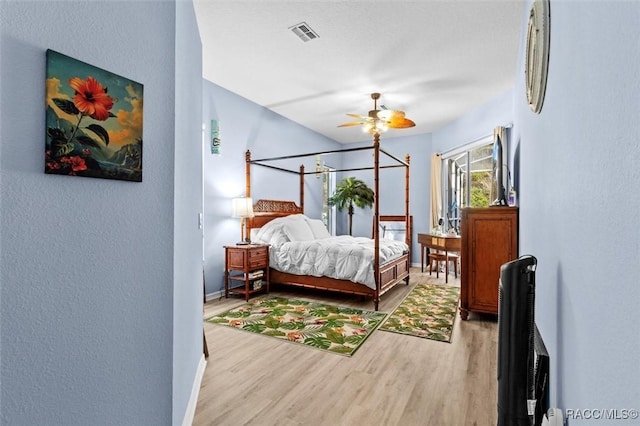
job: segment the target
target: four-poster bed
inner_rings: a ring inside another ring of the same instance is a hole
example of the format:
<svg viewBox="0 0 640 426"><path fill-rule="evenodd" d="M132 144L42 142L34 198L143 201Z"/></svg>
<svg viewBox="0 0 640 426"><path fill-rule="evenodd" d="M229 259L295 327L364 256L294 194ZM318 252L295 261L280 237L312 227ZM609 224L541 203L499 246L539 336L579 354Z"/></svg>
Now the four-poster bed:
<svg viewBox="0 0 640 426"><path fill-rule="evenodd" d="M339 277L293 274L278 269L277 262L272 262L269 280L273 283L307 287L372 297L376 311L381 296L403 280L408 284L409 276L412 223L409 211L409 154L403 161L388 153L380 147L379 134L375 133L373 146L353 148L253 160L250 151L245 153L246 171L246 197L251 197L251 165L266 167L288 173L299 174L300 186L300 198L299 205L292 201L258 199L254 205L254 217L247 219L247 233L263 228L272 221L282 222L285 217L295 218L304 214L304 179L307 174L316 175L316 171L306 173L302 164L299 171L282 168L269 163L273 161L363 150L374 150L374 163L372 167L332 170L331 172L339 172L363 170L374 170L374 180L373 231L372 239L368 241L370 254L372 244L373 252L368 267L372 270L373 282L356 281ZM405 167L405 211L403 215L381 216L379 202L379 169ZM405 241L400 252L396 247L390 249L388 240L381 240L379 224L381 220L402 221L406 225ZM380 153L393 160L396 164L380 166Z"/></svg>

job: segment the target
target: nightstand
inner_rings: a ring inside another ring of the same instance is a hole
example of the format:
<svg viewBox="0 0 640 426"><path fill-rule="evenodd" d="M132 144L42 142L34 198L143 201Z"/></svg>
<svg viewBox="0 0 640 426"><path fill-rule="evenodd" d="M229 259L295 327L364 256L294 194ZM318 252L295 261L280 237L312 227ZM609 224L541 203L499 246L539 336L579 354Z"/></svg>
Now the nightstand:
<svg viewBox="0 0 640 426"><path fill-rule="evenodd" d="M225 250L225 298L228 298L230 292L244 295L247 302L251 294L264 290L269 293L269 245L263 244L249 244L243 245L224 246ZM242 283L242 285L234 285L234 284Z"/></svg>

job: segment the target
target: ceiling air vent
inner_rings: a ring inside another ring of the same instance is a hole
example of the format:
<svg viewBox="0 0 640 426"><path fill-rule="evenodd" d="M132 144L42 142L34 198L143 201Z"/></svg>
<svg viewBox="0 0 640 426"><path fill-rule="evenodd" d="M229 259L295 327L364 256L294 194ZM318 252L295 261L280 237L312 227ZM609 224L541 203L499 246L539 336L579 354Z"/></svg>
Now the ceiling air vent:
<svg viewBox="0 0 640 426"><path fill-rule="evenodd" d="M314 39L319 38L318 34L310 28L306 22L302 22L289 28L295 34L303 41L306 42Z"/></svg>

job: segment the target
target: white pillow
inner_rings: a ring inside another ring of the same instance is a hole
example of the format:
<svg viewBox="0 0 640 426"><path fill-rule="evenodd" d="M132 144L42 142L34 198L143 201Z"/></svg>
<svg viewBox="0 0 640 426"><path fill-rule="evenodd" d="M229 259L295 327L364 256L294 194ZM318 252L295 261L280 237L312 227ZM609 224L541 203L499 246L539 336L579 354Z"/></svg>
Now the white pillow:
<svg viewBox="0 0 640 426"><path fill-rule="evenodd" d="M274 231L275 227L278 224L273 224L273 221L272 221L259 228L255 238L256 240L261 242L268 243L270 238Z"/></svg>
<svg viewBox="0 0 640 426"><path fill-rule="evenodd" d="M258 234L260 230L260 228L251 228L250 231L250 241L255 242L257 242L262 241L258 238Z"/></svg>
<svg viewBox="0 0 640 426"><path fill-rule="evenodd" d="M323 239L331 237L331 235L328 231L322 220L318 219L313 219L307 218L308 225L310 227L315 239Z"/></svg>
<svg viewBox="0 0 640 426"><path fill-rule="evenodd" d="M268 241L265 241L273 248L278 249L284 244L290 241L288 237L285 232L285 225L280 225L275 228Z"/></svg>
<svg viewBox="0 0 640 426"><path fill-rule="evenodd" d="M260 241L267 243L269 242L274 232L278 229L282 227L284 222L286 221L287 217L282 217L271 220L260 228L257 233L256 238Z"/></svg>
<svg viewBox="0 0 640 426"><path fill-rule="evenodd" d="M290 241L304 241L311 240L315 239L314 234L306 220L300 215L294 215L288 217L289 220L285 221L284 231Z"/></svg>
<svg viewBox="0 0 640 426"><path fill-rule="evenodd" d="M258 230L255 236L255 241L270 244L275 247L280 247L283 243L291 241L285 231L285 228L287 224L299 221L304 221L304 215L300 214L296 214L294 215L284 216L271 220L260 228ZM252 242L254 239L252 235Z"/></svg>
<svg viewBox="0 0 640 426"><path fill-rule="evenodd" d="M260 228L256 234L255 239L252 236L252 241L268 244L275 248L279 248L283 244L290 240L284 232L284 225L280 219L280 218L271 221Z"/></svg>

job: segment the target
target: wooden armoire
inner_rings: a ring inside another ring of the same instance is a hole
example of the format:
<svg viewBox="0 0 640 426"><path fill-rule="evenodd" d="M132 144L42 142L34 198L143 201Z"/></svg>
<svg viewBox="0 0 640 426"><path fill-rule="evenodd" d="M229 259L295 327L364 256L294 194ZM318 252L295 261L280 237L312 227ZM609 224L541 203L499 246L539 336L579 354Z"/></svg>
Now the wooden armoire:
<svg viewBox="0 0 640 426"><path fill-rule="evenodd" d="M500 269L502 265L518 257L518 207L497 206L484 208L463 208L461 219L461 292L460 313L463 320L467 319L470 311L493 314L498 314L498 296Z"/></svg>

